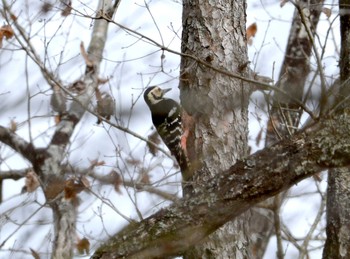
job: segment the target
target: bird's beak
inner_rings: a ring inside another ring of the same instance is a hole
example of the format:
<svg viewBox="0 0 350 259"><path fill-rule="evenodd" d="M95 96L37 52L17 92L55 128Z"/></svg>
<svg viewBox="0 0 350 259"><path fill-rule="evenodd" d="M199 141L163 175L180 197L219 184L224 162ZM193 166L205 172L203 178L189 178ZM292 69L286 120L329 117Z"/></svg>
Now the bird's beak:
<svg viewBox="0 0 350 259"><path fill-rule="evenodd" d="M165 88L167 89L162 89L162 91L163 95L173 89L171 88Z"/></svg>

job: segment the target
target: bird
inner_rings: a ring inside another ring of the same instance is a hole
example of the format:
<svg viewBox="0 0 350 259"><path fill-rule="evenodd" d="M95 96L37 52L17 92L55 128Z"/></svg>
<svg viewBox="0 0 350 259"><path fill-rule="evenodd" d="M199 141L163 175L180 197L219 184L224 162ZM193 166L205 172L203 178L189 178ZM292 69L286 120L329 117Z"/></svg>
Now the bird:
<svg viewBox="0 0 350 259"><path fill-rule="evenodd" d="M111 116L115 115L115 103L112 97L108 93L104 93L104 94L100 95L102 94L97 95L96 93L97 100L97 104L96 111L100 116L106 118L104 119L110 120ZM98 117L97 124L99 124L103 121L99 118Z"/></svg>
<svg viewBox="0 0 350 259"><path fill-rule="evenodd" d="M184 181L189 174L190 166L189 158L188 160L186 149L182 144L183 131L181 117L182 111L181 107L177 102L172 99L163 97L165 94L171 90L171 88L163 89L158 86L150 86L145 90L144 95L144 99L149 108L151 112L152 120L153 124L161 138L172 154L176 159L180 167Z"/></svg>

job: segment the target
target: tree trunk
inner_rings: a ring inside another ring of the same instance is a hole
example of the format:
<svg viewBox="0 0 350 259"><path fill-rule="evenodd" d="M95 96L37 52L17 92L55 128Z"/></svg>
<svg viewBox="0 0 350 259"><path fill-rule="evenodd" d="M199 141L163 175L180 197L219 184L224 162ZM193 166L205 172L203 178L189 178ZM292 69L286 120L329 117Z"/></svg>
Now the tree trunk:
<svg viewBox="0 0 350 259"><path fill-rule="evenodd" d="M350 221L349 217L350 213L350 176L348 168L331 169L328 175L327 204L327 225L326 230L327 238L323 254L324 259L332 258L333 259L341 259L350 258Z"/></svg>
<svg viewBox="0 0 350 259"><path fill-rule="evenodd" d="M323 258L341 259L350 258L350 171L348 167L344 168L339 168L330 170L328 176L327 203L327 225L326 230L327 238L323 254ZM340 111L349 107L349 100L345 99L349 97L349 85L348 81L350 77L350 1L346 0L340 0L339 4L341 43L340 76L340 93L338 97L337 104Z"/></svg>
<svg viewBox="0 0 350 259"><path fill-rule="evenodd" d="M212 70L205 66L194 63L192 59L183 57L181 63L180 91L181 103L185 110L193 119L192 127L187 129L190 133L187 143L189 155L195 170L191 183L195 192L212 177L229 168L236 160L247 156L247 131L248 115L247 111L248 103L249 85ZM245 10L246 4L244 0L236 1L232 0L228 1L192 1L184 0L183 5L183 19L182 52L184 54L195 56L211 65L224 70L234 72L243 76L247 76L246 65L248 60L246 49L245 26ZM184 258L248 258L248 239L246 235L248 226L247 213L233 222L228 223L209 237L205 242L185 254ZM189 195L185 188L184 195Z"/></svg>

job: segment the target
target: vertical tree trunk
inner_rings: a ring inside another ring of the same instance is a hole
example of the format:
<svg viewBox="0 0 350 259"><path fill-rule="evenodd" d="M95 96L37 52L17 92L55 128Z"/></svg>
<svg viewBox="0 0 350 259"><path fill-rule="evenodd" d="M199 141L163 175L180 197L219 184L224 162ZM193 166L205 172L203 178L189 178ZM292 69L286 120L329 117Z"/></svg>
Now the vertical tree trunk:
<svg viewBox="0 0 350 259"><path fill-rule="evenodd" d="M349 219L350 211L350 173L348 168L331 169L328 175L327 204L327 225L326 230L327 238L323 254L324 259L332 258L333 259L341 259L350 258L350 217Z"/></svg>
<svg viewBox="0 0 350 259"><path fill-rule="evenodd" d="M73 205L71 201L61 201L56 204L51 206L53 212L54 226L54 230L55 236L53 242L53 252L51 258L55 259L62 258L73 258L73 254L75 246L76 228L76 209L74 205Z"/></svg>
<svg viewBox="0 0 350 259"><path fill-rule="evenodd" d="M247 114L249 86L239 81L212 70L206 66L195 62L189 58L182 58L181 65L180 92L181 102L185 110L192 118L194 123L189 130L190 134L188 141L188 152L195 170L191 183L195 190L204 182L221 171L227 169L239 159L247 155L247 126L248 118ZM229 71L245 75L247 60L245 30L245 1L223 0L217 1L183 0L183 20L182 53L195 56L213 66ZM201 245L197 246L185 255L185 258L243 258L248 257L247 221L245 215L235 221L227 224L212 235Z"/></svg>
<svg viewBox="0 0 350 259"><path fill-rule="evenodd" d="M340 168L330 170L328 176L327 203L327 225L326 230L327 238L323 254L323 258L341 259L350 258L350 172L349 168ZM349 98L350 88L348 81L350 77L350 0L339 0L339 6L341 39L340 80L341 85L338 101L340 113L343 109L348 109L349 105L349 101L344 98Z"/></svg>

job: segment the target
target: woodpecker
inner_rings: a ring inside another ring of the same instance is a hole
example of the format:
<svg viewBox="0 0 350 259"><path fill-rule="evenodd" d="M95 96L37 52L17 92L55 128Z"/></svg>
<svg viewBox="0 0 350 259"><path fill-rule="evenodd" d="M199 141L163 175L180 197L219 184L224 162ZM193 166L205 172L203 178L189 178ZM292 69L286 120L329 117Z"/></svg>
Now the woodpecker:
<svg viewBox="0 0 350 259"><path fill-rule="evenodd" d="M148 87L144 93L144 99L150 110L152 115L152 121L163 141L168 148L175 157L180 167L183 177L186 181L186 177L189 173L190 164L187 156L185 148L181 144L182 142L183 132L181 120L181 108L179 104L175 101L168 98L164 98L165 93L171 90L171 88L167 89L163 89L157 86Z"/></svg>

